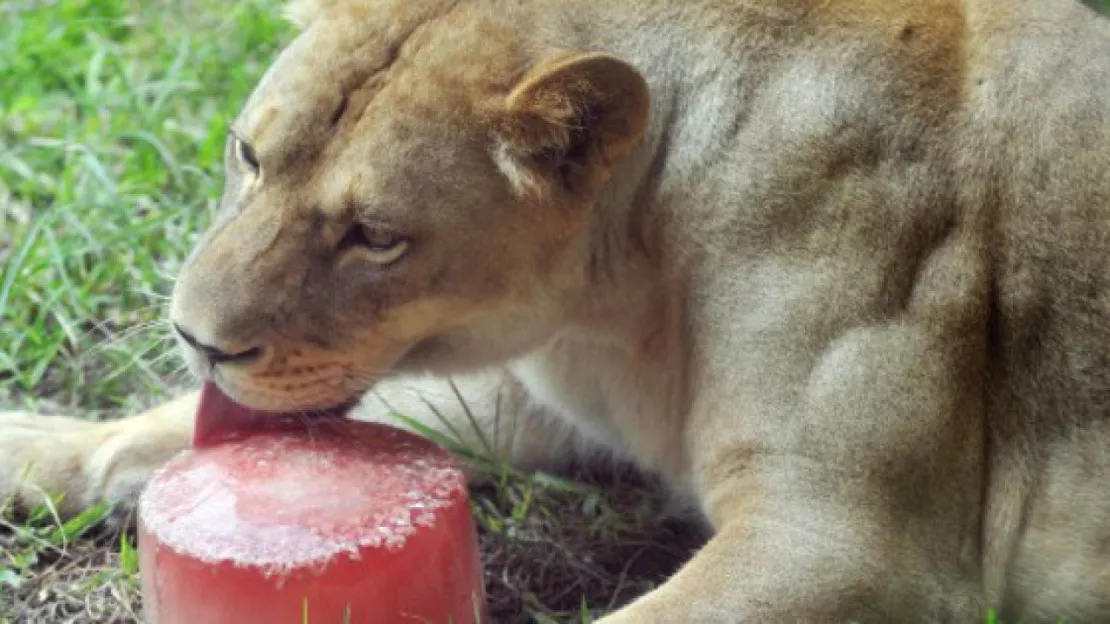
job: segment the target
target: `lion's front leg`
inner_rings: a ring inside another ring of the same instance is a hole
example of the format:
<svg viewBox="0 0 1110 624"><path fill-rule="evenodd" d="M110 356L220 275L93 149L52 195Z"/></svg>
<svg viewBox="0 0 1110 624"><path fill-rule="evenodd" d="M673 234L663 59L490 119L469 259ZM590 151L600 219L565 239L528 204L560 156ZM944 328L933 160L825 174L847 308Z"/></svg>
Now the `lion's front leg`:
<svg viewBox="0 0 1110 624"><path fill-rule="evenodd" d="M985 613L972 557L974 534L950 535L945 527L930 528L919 522L903 522L882 509L891 502L880 495L840 500L841 488L797 490L793 497L774 487L750 488L737 481L735 485L742 495L727 508L728 517L707 544L667 582L621 610L599 620L597 624L726 624L746 622L793 624L801 622L839 623L858 622L975 622ZM783 473L771 480L796 478L808 470L805 466L782 464Z"/></svg>
<svg viewBox="0 0 1110 624"><path fill-rule="evenodd" d="M874 547L863 538L863 531L855 527L855 544L850 546L844 533L822 542L821 536L828 528L821 528L808 535L802 525L827 523L830 519L800 508L799 515L789 521L790 529L766 517L738 518L720 529L709 543L675 575L660 587L617 612L599 620L598 624L720 624L747 622L801 623L919 621L893 618L881 608L881 566L869 556Z"/></svg>
<svg viewBox="0 0 1110 624"><path fill-rule="evenodd" d="M25 510L43 502L45 493L62 496L58 512L68 516L102 500L118 504L123 511L133 506L152 474L191 443L199 392L193 392L136 416L99 424L71 418L18 413L0 414L0 504L9 503ZM409 428L406 422L395 417L394 410L494 461L504 460L525 468L547 468L570 458L577 444L575 433L530 404L517 383L505 373L496 372L449 379L429 377L390 379L379 384L357 407L352 417ZM471 471L471 478L480 476L477 471Z"/></svg>
<svg viewBox="0 0 1110 624"><path fill-rule="evenodd" d="M686 425L694 478L703 508L718 532L711 542L666 584L601 622L608 624L767 622L841 622L976 621L995 598L984 591L981 518L985 443L986 289L971 247L954 238L925 261L905 307L884 318L857 312L874 308L868 300L853 301L844 291L851 274L820 281L807 274L782 276L761 286L768 298L755 301L743 320L712 324L725 329L703 343L712 346L693 388L695 398ZM790 288L808 281L811 288Z"/></svg>
<svg viewBox="0 0 1110 624"><path fill-rule="evenodd" d="M44 502L46 494L61 497L57 511L65 517L102 501L117 503L126 508L134 504L140 491L156 470L190 444L198 393L192 392L134 417L108 422L90 422L68 417L12 413L0 414L0 502L27 509Z"/></svg>
<svg viewBox="0 0 1110 624"><path fill-rule="evenodd" d="M982 616L978 502L980 483L977 428L982 427L973 405L928 396L930 390L899 380L883 391L883 373L867 381L875 400L869 404L857 390L830 395L825 387L812 396L826 405L806 401L800 411L770 411L756 417L764 427L779 422L783 436L763 436L737 421L739 414L716 413L696 445L705 450L696 460L700 499L717 532L708 544L669 581L619 612L602 619L599 624L723 624L735 622L844 622L973 621ZM930 376L928 362L915 371Z"/></svg>

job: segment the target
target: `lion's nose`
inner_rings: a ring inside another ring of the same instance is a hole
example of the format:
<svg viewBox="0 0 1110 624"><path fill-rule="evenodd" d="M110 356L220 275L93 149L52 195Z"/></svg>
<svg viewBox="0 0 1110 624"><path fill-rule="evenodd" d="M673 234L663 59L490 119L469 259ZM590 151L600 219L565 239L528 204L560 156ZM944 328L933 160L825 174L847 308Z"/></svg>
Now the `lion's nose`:
<svg viewBox="0 0 1110 624"><path fill-rule="evenodd" d="M234 352L230 352L214 346L200 342L195 336L174 322L173 326L175 330L186 343L201 353L214 364L230 363L239 364L248 363L258 358L262 354L262 350L259 346Z"/></svg>

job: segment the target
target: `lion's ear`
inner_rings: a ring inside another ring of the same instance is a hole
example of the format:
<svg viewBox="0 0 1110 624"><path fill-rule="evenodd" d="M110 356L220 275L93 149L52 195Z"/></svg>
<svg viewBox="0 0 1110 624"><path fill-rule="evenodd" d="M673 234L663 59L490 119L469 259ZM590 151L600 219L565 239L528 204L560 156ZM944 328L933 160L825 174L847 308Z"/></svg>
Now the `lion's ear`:
<svg viewBox="0 0 1110 624"><path fill-rule="evenodd" d="M609 55L600 53L580 53L551 60L541 64L528 73L506 98L501 116L498 163L520 192L538 191L556 184L573 193L587 192L613 168L644 135L651 106L649 88L642 75L628 63Z"/></svg>

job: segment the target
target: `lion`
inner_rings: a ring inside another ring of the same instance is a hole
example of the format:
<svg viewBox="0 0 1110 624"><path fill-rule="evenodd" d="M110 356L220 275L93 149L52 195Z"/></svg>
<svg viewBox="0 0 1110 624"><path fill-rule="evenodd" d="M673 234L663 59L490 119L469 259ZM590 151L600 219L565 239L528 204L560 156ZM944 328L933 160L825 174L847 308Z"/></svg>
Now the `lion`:
<svg viewBox="0 0 1110 624"><path fill-rule="evenodd" d="M191 370L243 405L270 411L325 410L359 400L357 418L382 420L390 409L416 414L427 399L450 419L466 422L454 387L487 429L496 410L515 422L493 437L498 450L522 466L550 466L598 449L629 460L693 502L713 537L660 587L600 620L605 624L837 621L975 621L993 607L1006 619L1110 622L1110 25L1072 0L610 0L301 0L287 7L300 33L281 51L231 125L219 215L186 261L174 286L170 318ZM104 423L8 414L0 428L0 493L29 506L46 490L64 493L68 513L98 501L132 502L154 470L190 444L196 393L135 417Z"/></svg>

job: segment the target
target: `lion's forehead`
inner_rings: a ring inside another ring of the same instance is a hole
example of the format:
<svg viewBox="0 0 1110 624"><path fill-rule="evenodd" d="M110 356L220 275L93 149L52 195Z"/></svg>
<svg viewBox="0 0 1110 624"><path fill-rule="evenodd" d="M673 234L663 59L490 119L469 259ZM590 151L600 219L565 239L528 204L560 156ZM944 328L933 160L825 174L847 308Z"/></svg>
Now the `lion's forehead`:
<svg viewBox="0 0 1110 624"><path fill-rule="evenodd" d="M421 132L456 122L473 123L473 118L447 120L447 114L467 116L472 104L484 102L507 89L521 66L520 53L506 37L492 47L489 14L470 6L453 9L453 3L438 0L383 2L331 2L278 56L247 101L236 124L237 130L250 139L257 151L285 160L281 165L301 166L327 147L329 161L350 148L378 149L386 141L394 150L421 140Z"/></svg>
<svg viewBox="0 0 1110 624"><path fill-rule="evenodd" d="M304 153L328 137L333 118L345 106L347 95L370 75L388 66L391 60L387 44L373 45L368 41L361 44L362 49L356 54L344 50L346 46L331 37L318 25L302 33L280 53L247 100L235 125L238 132L247 137L261 153L292 152Z"/></svg>

